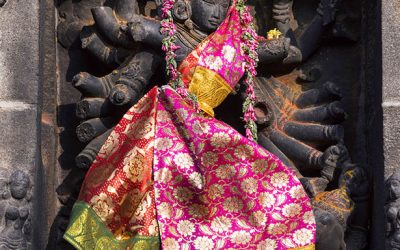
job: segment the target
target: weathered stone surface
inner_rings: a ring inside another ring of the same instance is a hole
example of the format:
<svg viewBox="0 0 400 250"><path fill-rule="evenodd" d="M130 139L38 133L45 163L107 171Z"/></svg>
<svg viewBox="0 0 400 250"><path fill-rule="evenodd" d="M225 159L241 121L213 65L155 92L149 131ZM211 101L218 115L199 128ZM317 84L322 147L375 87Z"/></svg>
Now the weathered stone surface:
<svg viewBox="0 0 400 250"><path fill-rule="evenodd" d="M0 95L0 100L17 100L24 101L28 103L37 103L37 99L39 75L39 0L27 0L25 1L8 1L0 10L0 84L1 88Z"/></svg>
<svg viewBox="0 0 400 250"><path fill-rule="evenodd" d="M384 115L384 133L385 175L387 176L391 174L395 169L399 169L400 155L400 72L399 70L400 66L399 54L400 48L400 0L384 0L382 3L382 60L383 96L383 103L382 103Z"/></svg>
<svg viewBox="0 0 400 250"><path fill-rule="evenodd" d="M400 169L400 102L383 102L384 122L384 140L385 162L385 171L387 174L392 173Z"/></svg>
<svg viewBox="0 0 400 250"><path fill-rule="evenodd" d="M32 171L35 164L37 137L36 125L37 111L35 106L17 102L0 102L0 125L2 132L0 147L0 163L1 161L0 171L8 171L16 168L30 170Z"/></svg>

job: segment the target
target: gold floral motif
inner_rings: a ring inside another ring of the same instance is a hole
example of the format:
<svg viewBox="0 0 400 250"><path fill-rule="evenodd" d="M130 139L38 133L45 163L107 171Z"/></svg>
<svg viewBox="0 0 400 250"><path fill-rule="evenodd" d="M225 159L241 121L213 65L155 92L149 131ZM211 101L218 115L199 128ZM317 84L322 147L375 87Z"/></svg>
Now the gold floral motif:
<svg viewBox="0 0 400 250"><path fill-rule="evenodd" d="M291 197L295 199L300 199L306 197L306 194L303 188L301 187L303 186L298 185L291 188L289 192Z"/></svg>
<svg viewBox="0 0 400 250"><path fill-rule="evenodd" d="M220 217L216 217L211 223L211 229L218 233L223 233L229 231L231 227L231 220L228 218L224 216L218 216Z"/></svg>
<svg viewBox="0 0 400 250"><path fill-rule="evenodd" d="M223 187L221 185L217 184L212 184L211 186L210 184L208 191L207 190L208 197L212 200L219 198L223 195L224 191Z"/></svg>
<svg viewBox="0 0 400 250"><path fill-rule="evenodd" d="M139 152L139 148L134 148L126 157L124 160L124 165L123 170L128 178L133 182L141 181L145 173L145 157L143 153Z"/></svg>
<svg viewBox="0 0 400 250"><path fill-rule="evenodd" d="M276 200L275 196L273 194L265 192L264 192L260 194L258 198L259 202L263 207L268 208L272 207L275 204Z"/></svg>
<svg viewBox="0 0 400 250"><path fill-rule="evenodd" d="M276 187L279 188L281 188L286 187L289 181L289 178L287 174L283 172L278 172L280 173L274 173L271 178L271 184Z"/></svg>
<svg viewBox="0 0 400 250"><path fill-rule="evenodd" d="M203 236L204 237L197 237L194 241L194 243L195 249L202 250L210 250L214 249L214 244L213 240L207 237Z"/></svg>
<svg viewBox="0 0 400 250"><path fill-rule="evenodd" d="M235 156L240 159L243 160L247 159L247 158L252 156L254 154L254 150L250 145L244 144L236 147L235 152Z"/></svg>
<svg viewBox="0 0 400 250"><path fill-rule="evenodd" d="M252 171L257 174L261 174L266 172L268 169L268 167L269 165L267 161L263 159L256 159L252 164Z"/></svg>
<svg viewBox="0 0 400 250"><path fill-rule="evenodd" d="M313 211L307 211L309 212L305 212L303 215L303 221L308 224L315 224L315 217Z"/></svg>
<svg viewBox="0 0 400 250"><path fill-rule="evenodd" d="M267 229L268 233L274 235L278 235L283 234L287 232L287 226L283 224L279 223L274 223L276 224L270 224Z"/></svg>
<svg viewBox="0 0 400 250"><path fill-rule="evenodd" d="M275 250L277 246L277 244L275 240L270 239L266 239L266 240L260 242L257 246L257 250Z"/></svg>
<svg viewBox="0 0 400 250"><path fill-rule="evenodd" d="M179 167L185 169L187 169L193 166L194 164L192 159L190 155L186 153L179 153L175 155L173 159L174 163Z"/></svg>
<svg viewBox="0 0 400 250"><path fill-rule="evenodd" d="M258 187L258 183L257 180L251 177L249 178L244 179L242 183L241 182L241 187L244 192L251 194L256 192Z"/></svg>
<svg viewBox="0 0 400 250"><path fill-rule="evenodd" d="M236 244L244 244L248 243L251 239L251 235L247 231L241 230L240 231L236 231L232 234L231 239L232 242Z"/></svg>
<svg viewBox="0 0 400 250"><path fill-rule="evenodd" d="M200 190L202 190L204 185L204 176L197 172L194 172L190 174L189 179L188 179L190 184L194 187Z"/></svg>
<svg viewBox="0 0 400 250"><path fill-rule="evenodd" d="M148 228L149 235L152 236L159 236L159 230L158 223L156 218L154 218L151 223L151 224Z"/></svg>
<svg viewBox="0 0 400 250"><path fill-rule="evenodd" d="M101 148L98 154L98 157L102 158L106 158L116 151L119 147L118 148L119 140L119 134L114 131L113 131L107 139Z"/></svg>
<svg viewBox="0 0 400 250"><path fill-rule="evenodd" d="M301 213L302 208L299 204L294 203L285 205L284 206L282 210L282 214L287 217L295 217Z"/></svg>
<svg viewBox="0 0 400 250"><path fill-rule="evenodd" d="M221 179L229 179L233 178L236 174L236 171L234 166L228 165L221 165L217 168L216 172L216 176Z"/></svg>
<svg viewBox="0 0 400 250"><path fill-rule="evenodd" d="M227 62L232 62L235 57L236 53L236 51L232 46L228 45L224 45L223 50L222 48L222 53L224 56L225 60L229 61Z"/></svg>
<svg viewBox="0 0 400 250"><path fill-rule="evenodd" d="M313 233L311 230L304 228L297 230L293 233L293 238L294 242L301 246L309 245L314 237Z"/></svg>
<svg viewBox="0 0 400 250"><path fill-rule="evenodd" d="M134 123L129 123L124 132L129 138L134 139L149 139L153 136L154 132L154 117L150 115L142 118L138 120Z"/></svg>
<svg viewBox="0 0 400 250"><path fill-rule="evenodd" d="M224 209L229 212L238 212L243 208L243 204L242 200L237 197L230 197L226 198L223 204Z"/></svg>
<svg viewBox="0 0 400 250"><path fill-rule="evenodd" d="M166 184L170 182L173 176L172 177L172 172L167 168L162 168L158 170L154 173L154 180L159 182L162 183Z"/></svg>
<svg viewBox="0 0 400 250"><path fill-rule="evenodd" d="M216 161L217 163L218 155L215 153L211 152L207 151L209 152L205 152L201 158L202 164L206 166L211 166L215 165Z"/></svg>
<svg viewBox="0 0 400 250"><path fill-rule="evenodd" d="M191 222L188 220L182 220L178 223L177 228L179 233L184 236L190 236L193 232L194 234L195 229L195 225Z"/></svg>
<svg viewBox="0 0 400 250"><path fill-rule="evenodd" d="M213 134L211 138L210 142L213 147L217 147L217 148L221 147L225 147L230 141L230 136L227 134L222 132L218 132L218 133Z"/></svg>
<svg viewBox="0 0 400 250"><path fill-rule="evenodd" d="M263 226L266 224L267 220L266 216L263 211L257 211L253 213L252 213L249 218L249 222L254 226L258 227Z"/></svg>
<svg viewBox="0 0 400 250"><path fill-rule="evenodd" d="M211 130L210 129L209 125L205 123L201 123L201 122L197 120L193 122L192 130L195 134L200 135L205 134L209 134L207 133Z"/></svg>
<svg viewBox="0 0 400 250"><path fill-rule="evenodd" d="M171 206L166 202L162 202L158 207L157 211L161 218L163 218L167 219L171 218L173 214L173 210Z"/></svg>
<svg viewBox="0 0 400 250"><path fill-rule="evenodd" d="M206 206L198 204L191 204L189 208L189 214L196 218L197 218L201 219L206 217L208 214L208 208Z"/></svg>
<svg viewBox="0 0 400 250"><path fill-rule="evenodd" d="M172 238L165 238L167 239L163 240L163 248L167 250L174 250L179 249L179 245L177 241L176 243L176 240Z"/></svg>
<svg viewBox="0 0 400 250"><path fill-rule="evenodd" d="M192 198L192 194L191 190L185 187L176 187L173 192L174 198L181 202L189 202Z"/></svg>
<svg viewBox="0 0 400 250"><path fill-rule="evenodd" d="M113 217L114 213L114 205L111 197L107 196L107 194L103 193L98 194L100 195L93 196L91 200L90 199L90 204L92 208L101 219L106 222L110 220Z"/></svg>
<svg viewBox="0 0 400 250"><path fill-rule="evenodd" d="M168 138L159 138L156 140L155 147L158 149L156 150L160 150L162 151L167 150L171 148L173 144L171 140Z"/></svg>

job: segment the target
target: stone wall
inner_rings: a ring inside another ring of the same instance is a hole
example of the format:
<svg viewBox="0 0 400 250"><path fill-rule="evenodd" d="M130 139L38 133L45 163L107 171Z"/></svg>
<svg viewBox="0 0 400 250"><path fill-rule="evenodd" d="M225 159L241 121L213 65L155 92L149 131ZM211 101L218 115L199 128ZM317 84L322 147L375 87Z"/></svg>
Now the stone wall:
<svg viewBox="0 0 400 250"><path fill-rule="evenodd" d="M17 1L13 0L2 0L0 4L0 130L0 147L0 248L13 249L20 249L29 248L42 249L42 240L38 233L43 229L42 217L43 213L37 213L41 208L39 202L45 200L43 196L39 200L37 194L42 186L42 169L40 153L40 128L39 124L40 110L40 62L39 34L40 26L40 5L38 0Z"/></svg>

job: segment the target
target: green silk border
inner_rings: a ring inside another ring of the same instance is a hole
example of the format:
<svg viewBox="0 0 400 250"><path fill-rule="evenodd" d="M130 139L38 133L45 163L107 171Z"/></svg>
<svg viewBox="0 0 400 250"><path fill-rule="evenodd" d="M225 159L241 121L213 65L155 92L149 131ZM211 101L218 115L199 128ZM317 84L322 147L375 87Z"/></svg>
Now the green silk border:
<svg viewBox="0 0 400 250"><path fill-rule="evenodd" d="M73 245L78 250L101 250L105 249L110 250L134 250L139 249L148 250L160 249L160 238L157 236L133 236L132 238L124 240L117 240L111 232L88 204L79 200L74 206L71 214L69 226L63 238Z"/></svg>

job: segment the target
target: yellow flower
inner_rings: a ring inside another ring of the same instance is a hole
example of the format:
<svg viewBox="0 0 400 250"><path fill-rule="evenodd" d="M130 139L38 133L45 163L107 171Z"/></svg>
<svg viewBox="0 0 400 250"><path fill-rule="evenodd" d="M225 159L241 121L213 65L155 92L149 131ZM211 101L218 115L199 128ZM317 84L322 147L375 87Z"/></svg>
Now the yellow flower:
<svg viewBox="0 0 400 250"><path fill-rule="evenodd" d="M169 183L169 182L172 178L172 174L170 170L166 168L164 168L157 170L154 174L154 179L161 182L165 184Z"/></svg>
<svg viewBox="0 0 400 250"><path fill-rule="evenodd" d="M268 40L277 39L282 35L282 31L281 33L278 29L275 28L267 32L267 38Z"/></svg>
<svg viewBox="0 0 400 250"><path fill-rule="evenodd" d="M173 213L173 211L171 207L168 203L164 202L159 205L158 210L157 210L160 215L161 218L171 218Z"/></svg>

